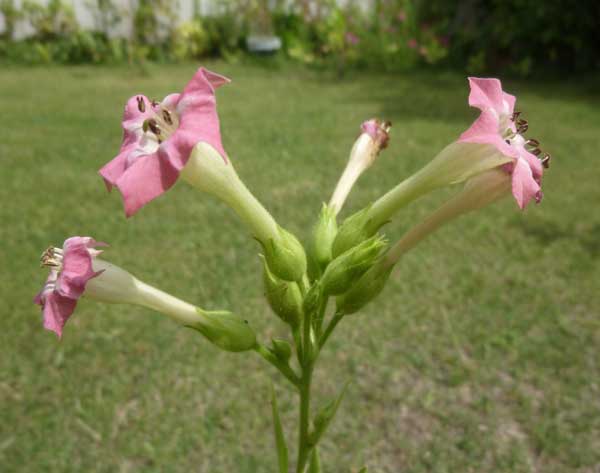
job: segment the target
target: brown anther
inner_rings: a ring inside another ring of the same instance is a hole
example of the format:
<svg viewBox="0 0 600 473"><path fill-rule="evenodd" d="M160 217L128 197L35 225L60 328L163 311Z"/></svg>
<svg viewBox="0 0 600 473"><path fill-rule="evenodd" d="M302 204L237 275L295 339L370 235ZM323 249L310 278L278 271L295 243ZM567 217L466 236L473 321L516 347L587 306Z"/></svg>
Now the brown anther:
<svg viewBox="0 0 600 473"><path fill-rule="evenodd" d="M516 123L517 125L518 126L523 126L528 124L528 122L527 121L523 119L519 119L519 121L518 119Z"/></svg>
<svg viewBox="0 0 600 473"><path fill-rule="evenodd" d="M539 156L542 152L539 148L536 148L532 150L531 153L535 155L535 156Z"/></svg>
<svg viewBox="0 0 600 473"><path fill-rule="evenodd" d="M158 101L154 100L152 100L151 105L152 103L152 107L156 108L157 107L161 104Z"/></svg>
<svg viewBox="0 0 600 473"><path fill-rule="evenodd" d="M56 256L56 252L54 247L50 246L42 254L40 260L40 264L43 268L44 266L48 267L59 267L60 263Z"/></svg>
<svg viewBox="0 0 600 473"><path fill-rule="evenodd" d="M506 139L505 142L506 144L510 145L511 144L510 140Z"/></svg>
<svg viewBox="0 0 600 473"><path fill-rule="evenodd" d="M526 121L525 123L520 125L517 130L518 133L521 134L525 133L528 129L528 125Z"/></svg>
<svg viewBox="0 0 600 473"><path fill-rule="evenodd" d="M516 111L511 115L511 119L513 122L520 116L521 112L520 111Z"/></svg>
<svg viewBox="0 0 600 473"><path fill-rule="evenodd" d="M157 123L155 119L151 119L147 121L148 123L148 128L149 128L151 132L158 136L159 134L160 136L161 132L160 128Z"/></svg>
<svg viewBox="0 0 600 473"><path fill-rule="evenodd" d="M162 112L163 118L167 124L172 125L173 123L172 116L171 118L171 113L167 110L163 110L163 114Z"/></svg>
<svg viewBox="0 0 600 473"><path fill-rule="evenodd" d="M145 111L145 103L143 97L139 96L136 98L138 106L138 110L142 113L146 112Z"/></svg>
<svg viewBox="0 0 600 473"><path fill-rule="evenodd" d="M540 144L540 142L538 140L531 138L527 140L525 144L530 146L535 147L537 148Z"/></svg>
<svg viewBox="0 0 600 473"><path fill-rule="evenodd" d="M549 154L545 154L541 161L542 164L545 169L549 168L549 165L551 157Z"/></svg>

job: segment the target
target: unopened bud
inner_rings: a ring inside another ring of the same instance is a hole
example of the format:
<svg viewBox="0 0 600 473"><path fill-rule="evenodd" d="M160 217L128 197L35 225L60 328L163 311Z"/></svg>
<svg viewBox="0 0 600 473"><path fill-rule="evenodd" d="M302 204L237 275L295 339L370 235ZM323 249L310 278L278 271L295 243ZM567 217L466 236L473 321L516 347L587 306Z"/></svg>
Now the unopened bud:
<svg viewBox="0 0 600 473"><path fill-rule="evenodd" d="M207 311L197 308L197 311L202 320L193 324L188 326L200 332L209 340L214 344L226 351L237 352L245 351L253 349L256 345L256 336L254 331L249 327L248 322L237 315L227 311Z"/></svg>
<svg viewBox="0 0 600 473"><path fill-rule="evenodd" d="M370 230L370 218L369 214L371 206L369 205L346 219L342 224L339 229L333 244L332 251L333 258L335 258L373 236L378 230Z"/></svg>
<svg viewBox="0 0 600 473"><path fill-rule="evenodd" d="M303 298L298 284L292 281L285 281L275 276L269 269L268 265L264 261L264 272L263 276L265 291L265 296L273 312L285 322L295 328L299 325L302 315L302 308Z"/></svg>
<svg viewBox="0 0 600 473"><path fill-rule="evenodd" d="M322 271L329 263L332 259L332 251L333 243L337 234L337 226L335 210L324 204L321 211L318 221L314 229L313 236L313 256Z"/></svg>
<svg viewBox="0 0 600 473"><path fill-rule="evenodd" d="M263 244L264 255L269 268L274 275L286 281L301 281L307 269L307 261L305 252L303 246L293 234L278 226L276 238L271 238Z"/></svg>
<svg viewBox="0 0 600 473"><path fill-rule="evenodd" d="M383 289L391 273L393 266L388 266L378 262L362 275L358 281L345 293L337 298L336 302L337 306L337 310L345 314L351 314L357 312L379 295Z"/></svg>
<svg viewBox="0 0 600 473"><path fill-rule="evenodd" d="M373 265L380 254L382 249L387 245L386 240L380 236L374 236L343 253L331 262L327 268L322 278L323 292L328 295L338 295L346 292L355 281Z"/></svg>
<svg viewBox="0 0 600 473"><path fill-rule="evenodd" d="M317 313L321 300L323 292L322 287L320 282L317 282L311 286L304 298L303 306L303 310L305 314L313 314Z"/></svg>
<svg viewBox="0 0 600 473"><path fill-rule="evenodd" d="M287 340L276 338L272 338L272 346L271 350L274 355L281 361L287 363L291 357L292 353L292 349L290 344Z"/></svg>

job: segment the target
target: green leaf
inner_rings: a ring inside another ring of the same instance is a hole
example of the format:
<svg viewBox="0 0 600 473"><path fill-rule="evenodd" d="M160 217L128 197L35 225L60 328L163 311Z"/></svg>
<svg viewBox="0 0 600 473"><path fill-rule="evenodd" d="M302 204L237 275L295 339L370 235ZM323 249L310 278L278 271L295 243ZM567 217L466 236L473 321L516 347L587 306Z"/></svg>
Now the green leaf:
<svg viewBox="0 0 600 473"><path fill-rule="evenodd" d="M311 456L308 472L309 473L321 473L321 466L320 459L317 447L315 446L312 451Z"/></svg>
<svg viewBox="0 0 600 473"><path fill-rule="evenodd" d="M279 473L288 473L288 450L284 435L279 413L274 386L271 384L271 400L274 425L275 438L278 456Z"/></svg>
<svg viewBox="0 0 600 473"><path fill-rule="evenodd" d="M358 473L367 473L367 468L366 466L362 468L361 468Z"/></svg>
<svg viewBox="0 0 600 473"><path fill-rule="evenodd" d="M313 421L314 429L310 439L310 445L316 446L335 415L344 396L349 383L346 383L344 387L336 399L333 400L320 410Z"/></svg>

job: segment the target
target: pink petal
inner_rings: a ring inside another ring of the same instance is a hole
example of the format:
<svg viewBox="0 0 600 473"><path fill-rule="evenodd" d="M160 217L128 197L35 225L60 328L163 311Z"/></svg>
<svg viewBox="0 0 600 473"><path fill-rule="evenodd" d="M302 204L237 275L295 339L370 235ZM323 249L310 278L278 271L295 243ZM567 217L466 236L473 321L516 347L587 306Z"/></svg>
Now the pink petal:
<svg viewBox="0 0 600 473"><path fill-rule="evenodd" d="M512 192L520 208L523 210L530 200L539 196L541 191L539 184L535 180L530 167L525 159L519 158L514 163L512 171Z"/></svg>
<svg viewBox="0 0 600 473"><path fill-rule="evenodd" d="M44 328L55 332L59 338L61 337L63 328L75 309L77 302L76 300L66 297L55 292L52 292L44 298L43 309L43 318Z"/></svg>
<svg viewBox="0 0 600 473"><path fill-rule="evenodd" d="M503 95L501 83L498 79L492 78L479 78L469 77L470 92L469 99L469 105L478 108L483 111L490 108L494 110L499 114L504 113Z"/></svg>
<svg viewBox="0 0 600 473"><path fill-rule="evenodd" d="M162 159L158 153L153 154L141 157L132 165L127 170L117 181L116 184L123 197L126 216L129 217L136 213L140 208L172 187L176 181L179 173L171 164L168 160Z"/></svg>
<svg viewBox="0 0 600 473"><path fill-rule="evenodd" d="M505 142L502 138L499 132L499 123L496 113L486 108L475 121L468 130L462 133L458 141L459 142L490 144L496 147L500 152L506 156L515 157L519 157L519 152L513 147Z"/></svg>
<svg viewBox="0 0 600 473"><path fill-rule="evenodd" d="M63 266L58 279L57 290L62 295L73 299L77 299L83 294L87 281L98 274L92 270L92 257L88 248L101 245L90 237L71 237L64 242L63 249Z"/></svg>
<svg viewBox="0 0 600 473"><path fill-rule="evenodd" d="M540 184L543 173L543 166L540 160L536 156L522 148L520 151L520 156L526 161L530 168L532 172L533 178Z"/></svg>
<svg viewBox="0 0 600 473"><path fill-rule="evenodd" d="M503 92L503 98L506 103L507 103L508 107L508 115L512 115L514 111L514 109L516 101L516 97L510 94Z"/></svg>
<svg viewBox="0 0 600 473"><path fill-rule="evenodd" d="M98 171L103 178L108 191L110 191L120 177L126 171L128 162L128 156L137 149L137 144L133 143L121 147L119 154L105 165Z"/></svg>

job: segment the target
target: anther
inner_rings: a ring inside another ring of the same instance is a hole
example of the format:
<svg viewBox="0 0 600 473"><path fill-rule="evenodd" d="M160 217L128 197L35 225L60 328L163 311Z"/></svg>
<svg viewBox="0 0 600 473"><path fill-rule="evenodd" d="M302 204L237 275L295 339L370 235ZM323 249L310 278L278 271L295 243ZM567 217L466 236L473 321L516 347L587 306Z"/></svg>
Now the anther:
<svg viewBox="0 0 600 473"><path fill-rule="evenodd" d="M40 260L41 266L52 267L60 267L62 260L62 251L54 247L50 246L42 253Z"/></svg>
<svg viewBox="0 0 600 473"><path fill-rule="evenodd" d="M549 168L549 165L551 157L549 154L545 154L541 161L542 164L545 169Z"/></svg>
<svg viewBox="0 0 600 473"><path fill-rule="evenodd" d="M171 116L171 113L167 110L163 110L163 117L166 123L170 125L174 124Z"/></svg>
<svg viewBox="0 0 600 473"><path fill-rule="evenodd" d="M535 155L535 156L539 156L542 152L539 148L536 148L532 150L531 153Z"/></svg>
<svg viewBox="0 0 600 473"><path fill-rule="evenodd" d="M506 139L505 142L506 144L510 145L511 144L510 140Z"/></svg>
<svg viewBox="0 0 600 473"><path fill-rule="evenodd" d="M515 111L511 116L511 121L513 121L513 122L520 116L521 112L519 111Z"/></svg>
<svg viewBox="0 0 600 473"><path fill-rule="evenodd" d="M159 134L160 136L161 132L160 128L157 123L156 120L152 119L151 119L149 120L148 121L148 125L147 125L151 132L158 136Z"/></svg>
<svg viewBox="0 0 600 473"><path fill-rule="evenodd" d="M527 140L525 144L530 146L535 147L537 148L540 144L540 142L538 140L531 138Z"/></svg>
<svg viewBox="0 0 600 473"><path fill-rule="evenodd" d="M152 100L151 105L152 103L152 107L156 108L157 107L160 105L158 101L154 100Z"/></svg>
<svg viewBox="0 0 600 473"><path fill-rule="evenodd" d="M518 133L521 134L525 133L528 129L528 123L526 122L520 125L519 126L517 130Z"/></svg>
<svg viewBox="0 0 600 473"><path fill-rule="evenodd" d="M140 96L139 96L136 98L138 106L138 110L142 113L146 112L145 111L145 103L142 97Z"/></svg>

